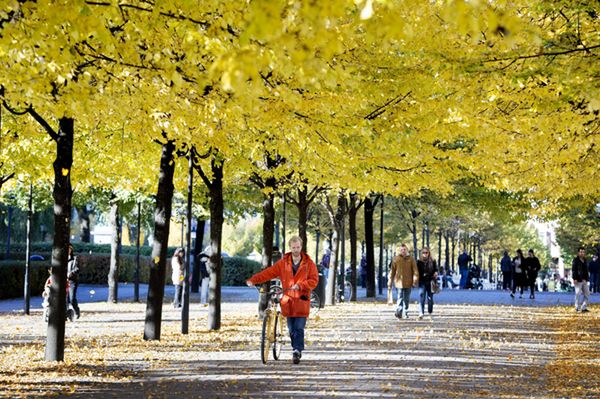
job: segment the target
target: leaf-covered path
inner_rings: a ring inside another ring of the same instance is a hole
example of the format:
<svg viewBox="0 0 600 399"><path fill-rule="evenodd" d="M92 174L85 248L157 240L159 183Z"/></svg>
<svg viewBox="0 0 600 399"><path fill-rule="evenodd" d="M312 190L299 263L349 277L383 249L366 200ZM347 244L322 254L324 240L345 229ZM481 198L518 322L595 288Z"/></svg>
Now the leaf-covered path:
<svg viewBox="0 0 600 399"><path fill-rule="evenodd" d="M261 365L259 351L260 322L255 315L256 305L252 303L224 303L224 322L221 332L206 331L206 308L193 307L190 335L179 335L178 313L166 304L162 341L145 343L141 338L144 304L87 304L81 319L67 328L66 362L58 365L43 362L44 326L38 314L28 318L15 315L0 314L0 397L28 397L45 395L93 398L194 397L219 398L353 397L498 398L600 398L600 318L596 308L589 314L575 314L570 307L535 307L436 305L433 320L399 320L393 316L393 308L381 303L344 304L322 310L318 317L309 321L307 329L307 347L300 365L293 365L288 345L280 361Z"/></svg>

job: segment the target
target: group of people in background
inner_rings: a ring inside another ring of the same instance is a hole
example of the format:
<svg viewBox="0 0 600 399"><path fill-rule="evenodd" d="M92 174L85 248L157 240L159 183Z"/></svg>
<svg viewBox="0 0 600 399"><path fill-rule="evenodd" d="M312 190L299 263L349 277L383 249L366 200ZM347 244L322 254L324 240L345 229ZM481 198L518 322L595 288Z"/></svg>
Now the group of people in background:
<svg viewBox="0 0 600 399"><path fill-rule="evenodd" d="M535 299L535 289L536 283L541 266L539 259L535 256L533 248L529 250L526 258L521 249L517 249L516 256L511 259L509 256L508 251L504 251L503 257L500 262L501 266L501 270L503 277L503 289L507 289L511 291L510 296L514 299L517 289L519 290L519 298L523 297L524 289L529 289L529 299Z"/></svg>
<svg viewBox="0 0 600 399"><path fill-rule="evenodd" d="M172 282L175 288L175 293L173 303L174 308L181 308L183 295L184 275L185 264L184 259L185 252L183 248L177 248L171 260L171 266L172 272L171 276ZM201 287L201 304L207 304L208 298L208 294L209 274L206 265L207 255L201 254L195 258L199 260L199 279Z"/></svg>
<svg viewBox="0 0 600 399"><path fill-rule="evenodd" d="M401 243L400 250L400 255L394 257L392 261L390 278L388 285L388 299L392 302L392 283L396 288L398 293L397 306L395 314L399 319L408 319L408 311L409 307L411 290L418 287L419 291L419 307L418 320L423 319L425 312L425 302L427 302L427 314L431 321L432 317L434 301L433 297L437 290L437 281L438 275L436 262L432 257L429 248L426 247L422 249L420 258L416 261L409 253L406 245Z"/></svg>

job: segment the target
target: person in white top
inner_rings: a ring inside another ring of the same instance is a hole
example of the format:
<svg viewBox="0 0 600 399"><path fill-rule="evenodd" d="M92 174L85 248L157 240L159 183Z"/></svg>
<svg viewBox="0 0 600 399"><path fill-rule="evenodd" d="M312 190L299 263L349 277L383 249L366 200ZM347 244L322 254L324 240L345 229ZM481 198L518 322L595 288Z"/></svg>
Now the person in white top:
<svg viewBox="0 0 600 399"><path fill-rule="evenodd" d="M182 294L183 290L184 270L184 252L183 248L177 248L175 251L171 261L172 271L172 281L175 288L175 294L173 304L174 308L180 308L182 305Z"/></svg>

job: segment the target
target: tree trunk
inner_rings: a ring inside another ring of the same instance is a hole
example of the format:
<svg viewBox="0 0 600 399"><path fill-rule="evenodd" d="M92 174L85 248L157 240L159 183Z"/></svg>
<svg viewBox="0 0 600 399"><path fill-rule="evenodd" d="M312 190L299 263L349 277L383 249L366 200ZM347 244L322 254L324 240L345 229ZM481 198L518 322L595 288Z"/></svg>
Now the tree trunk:
<svg viewBox="0 0 600 399"><path fill-rule="evenodd" d="M181 325L181 330L182 334L188 334L189 330L189 313L190 291L190 279L191 247L192 204L193 186L193 167L194 159L193 150L190 148L188 155L188 191L186 213L186 240L185 263L183 286L183 301L181 313L182 324Z"/></svg>
<svg viewBox="0 0 600 399"><path fill-rule="evenodd" d="M87 205L77 208L77 212L80 224L80 238L81 242L89 243L91 241L90 226L90 213L87 208Z"/></svg>
<svg viewBox="0 0 600 399"><path fill-rule="evenodd" d="M111 251L110 264L108 276L108 302L117 303L118 301L118 282L120 258L119 247L119 243L121 239L121 219L119 213L119 204L115 197L113 196L110 211L110 221L112 233L111 240Z"/></svg>
<svg viewBox="0 0 600 399"><path fill-rule="evenodd" d="M441 229L440 229L438 233L438 258L437 262L438 266L442 265L441 261L442 247L442 237L443 233Z"/></svg>
<svg viewBox="0 0 600 399"><path fill-rule="evenodd" d="M194 256L192 277L191 288L191 292L195 293L199 293L199 287L201 282L200 275L200 258L199 256L201 252L202 254L203 246L204 230L206 221L197 217L196 228L196 236L194 248Z"/></svg>
<svg viewBox="0 0 600 399"><path fill-rule="evenodd" d="M366 259L367 278L366 291L366 298L376 298L375 275L374 243L373 224L373 217L375 205L369 195L365 198L364 207L365 231Z"/></svg>
<svg viewBox="0 0 600 399"><path fill-rule="evenodd" d="M378 284L378 291L379 295L383 295L383 262L384 240L384 199L383 195L379 198L381 199L380 218L380 231L379 254L379 263Z"/></svg>
<svg viewBox="0 0 600 399"><path fill-rule="evenodd" d="M425 233L426 245L429 249L430 247L430 232L428 222L426 222L425 225Z"/></svg>
<svg viewBox="0 0 600 399"><path fill-rule="evenodd" d="M357 239L356 220L358 209L356 205L356 194L350 194L349 215L349 225L350 247L350 266L351 270L350 279L352 286L352 291L350 301L356 301L357 297Z"/></svg>
<svg viewBox="0 0 600 399"><path fill-rule="evenodd" d="M328 212L333 228L331 242L331 250L330 267L329 267L325 301L326 305L334 305L336 298L337 278L339 262L339 241L344 220L345 210L345 194L339 193L337 200L337 209L334 211L333 207L328 206Z"/></svg>
<svg viewBox="0 0 600 399"><path fill-rule="evenodd" d="M451 238L451 269L453 273L455 269L455 255L456 243L455 234L453 234Z"/></svg>
<svg viewBox="0 0 600 399"><path fill-rule="evenodd" d="M56 141L57 145L56 158L53 164L54 174L54 186L53 190L54 206L54 233L52 259L49 315L45 356L45 361L64 361L64 353L66 295L68 251L70 232L72 188L70 178L73 159L73 149L74 119L62 117L59 121L59 129Z"/></svg>
<svg viewBox="0 0 600 399"><path fill-rule="evenodd" d="M7 233L6 246L5 259L10 259L11 236L12 224L12 216L13 208L10 206L8 206L7 213Z"/></svg>
<svg viewBox="0 0 600 399"><path fill-rule="evenodd" d="M31 243L32 230L33 208L33 187L30 182L30 188L28 200L27 226L26 229L26 254L25 265L24 288L24 313L29 316L30 312L30 265Z"/></svg>
<svg viewBox="0 0 600 399"><path fill-rule="evenodd" d="M445 265L445 271L449 270L450 266L450 257L449 238L449 233L450 232L446 231L444 237L445 235L445 262L444 267Z"/></svg>
<svg viewBox="0 0 600 399"><path fill-rule="evenodd" d="M306 252L307 250L307 235L308 213L308 209L310 204L308 200L308 190L307 186L303 186L297 190L298 194L298 200L297 204L298 214L298 223L299 235L303 242L303 251Z"/></svg>
<svg viewBox="0 0 600 399"><path fill-rule="evenodd" d="M263 195L263 235L262 258L262 270L273 264L273 244L275 219L274 200L274 195L271 193ZM262 292L259 297L258 310L259 316L262 318L267 307L268 303L268 292L270 285L269 281L263 284ZM285 254L285 248L282 248L281 252Z"/></svg>
<svg viewBox="0 0 600 399"><path fill-rule="evenodd" d="M413 251L415 260L419 260L418 253L418 248L417 229L416 220L417 216L418 216L416 211L412 210L411 212L412 228L411 230L413 239Z"/></svg>
<svg viewBox="0 0 600 399"><path fill-rule="evenodd" d="M136 239L136 262L134 278L134 302L139 302L139 295L140 273L140 245L141 239L140 241L141 225L141 203L137 202L137 216Z"/></svg>
<svg viewBox="0 0 600 399"><path fill-rule="evenodd" d="M220 329L221 321L221 277L222 261L221 257L222 231L224 220L223 178L223 162L214 158L211 160L212 179L212 183L209 188L210 226L210 242L211 254L207 264L210 276L209 291L208 326L209 330L216 330Z"/></svg>
<svg viewBox="0 0 600 399"><path fill-rule="evenodd" d="M174 155L175 146L173 141L167 141L162 147L159 177L155 211L152 256L153 262L151 262L145 321L144 334L144 340L160 340L162 315L162 306L164 295L169 231L172 208L172 200L174 188L173 179L175 166Z"/></svg>

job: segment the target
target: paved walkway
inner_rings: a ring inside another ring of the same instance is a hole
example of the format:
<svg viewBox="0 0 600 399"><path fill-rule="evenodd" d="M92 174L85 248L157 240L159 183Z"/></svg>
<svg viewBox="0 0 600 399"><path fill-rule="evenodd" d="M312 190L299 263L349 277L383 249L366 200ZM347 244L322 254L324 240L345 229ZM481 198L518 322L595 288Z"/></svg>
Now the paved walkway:
<svg viewBox="0 0 600 399"><path fill-rule="evenodd" d="M445 289L435 296L436 303L443 304L501 305L516 306L561 306L573 304L574 292L547 292L537 293L534 300L529 299L529 295L526 291L522 299L516 298L512 299L507 291L489 290L477 291L471 290ZM104 285L93 285L83 284L78 287L78 303L105 302L108 297L108 287ZM255 300L256 292L255 288L241 287L222 287L222 294L223 302L250 302ZM8 300L0 300L0 313L7 312L22 312L24 304L22 297ZM134 286L130 284L120 283L118 290L119 299L123 301L131 301L134 297ZM31 297L30 309L41 309L42 297ZM140 284L140 300L144 303L147 296L147 284ZM165 297L172 300L174 293L174 287L168 284L165 288ZM366 299L366 289L358 288L358 300ZM591 294L591 303L600 303L600 294ZM191 297L192 303L199 302L199 294L192 292ZM416 301L419 297L416 289L412 291L411 300ZM378 295L378 301L384 301L385 291L384 296Z"/></svg>
<svg viewBox="0 0 600 399"><path fill-rule="evenodd" d="M411 319L399 321L393 315L393 307L381 302L365 302L327 307L309 321L307 329L307 347L300 365L292 365L289 344L279 361L261 365L259 351L260 320L256 317L256 289L234 288L224 296L221 331L213 332L206 330L207 308L194 304L190 316L190 335L180 335L180 313L167 303L164 307L161 341L146 342L141 339L145 307L144 303L83 302L81 320L67 324L65 362L60 364L43 362L45 327L37 308L30 317L10 312L0 315L0 397L32 397L50 394L60 397L96 398L303 398L349 397L354 398L599 398L600 380L600 309L594 304L590 314L576 314L570 307L554 307L556 303L570 305L571 294L539 294L536 300L511 300L507 293L478 291L446 291L437 296L433 321L415 319L416 304L411 304ZM596 305L600 296L593 295Z"/></svg>

